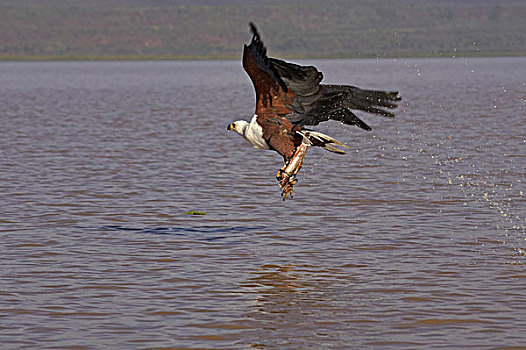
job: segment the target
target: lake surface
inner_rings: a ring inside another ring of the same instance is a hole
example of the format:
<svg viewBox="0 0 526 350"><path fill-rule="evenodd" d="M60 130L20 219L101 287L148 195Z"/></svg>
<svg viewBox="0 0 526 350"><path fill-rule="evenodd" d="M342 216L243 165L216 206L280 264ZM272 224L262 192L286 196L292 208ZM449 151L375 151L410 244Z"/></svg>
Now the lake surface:
<svg viewBox="0 0 526 350"><path fill-rule="evenodd" d="M526 349L526 58L454 58L446 59L346 60L299 61L316 65L325 75L324 82L353 84L366 88L399 90L403 98L394 120L360 114L373 129L372 133L330 121L315 128L347 143L351 150L344 156L310 148L293 199L283 202L274 176L283 159L275 153L253 149L237 134L225 132L229 122L253 115L254 97L251 83L237 61L183 62L0 62L0 232L1 242L0 339L4 349ZM184 215L189 209L206 212L204 216Z"/></svg>

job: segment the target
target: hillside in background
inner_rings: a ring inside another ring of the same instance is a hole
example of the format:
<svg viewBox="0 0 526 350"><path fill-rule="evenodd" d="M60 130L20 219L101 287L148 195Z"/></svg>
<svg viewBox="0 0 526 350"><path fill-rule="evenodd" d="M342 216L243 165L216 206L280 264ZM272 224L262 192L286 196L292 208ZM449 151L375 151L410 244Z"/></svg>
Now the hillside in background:
<svg viewBox="0 0 526 350"><path fill-rule="evenodd" d="M272 0L219 0L215 1L193 0L2 0L0 7L0 59L83 58L186 58L193 57L224 58L239 57L244 43L250 40L247 23L253 20L258 26L272 55L303 57L384 57L409 56L508 55L526 55L526 2L522 0L387 0L365 1L325 0L282 1Z"/></svg>

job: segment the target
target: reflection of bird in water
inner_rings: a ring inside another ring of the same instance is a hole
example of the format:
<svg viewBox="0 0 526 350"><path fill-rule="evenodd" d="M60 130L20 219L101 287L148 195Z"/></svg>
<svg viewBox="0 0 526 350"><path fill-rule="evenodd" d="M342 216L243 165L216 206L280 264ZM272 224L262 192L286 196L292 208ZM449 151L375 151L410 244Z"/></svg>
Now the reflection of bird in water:
<svg viewBox="0 0 526 350"><path fill-rule="evenodd" d="M263 265L260 270L252 273L256 275L248 280L250 281L242 287L249 287L253 293L257 294L255 301L255 305L258 311L254 316L258 319L258 315L273 314L288 314L296 312L290 305L298 305L301 298L302 290L304 287L298 277L293 271L293 265L281 266L273 265Z"/></svg>
<svg viewBox="0 0 526 350"><path fill-rule="evenodd" d="M251 278L251 280L262 286L274 288L280 290L293 290L301 287L299 280L292 272L293 268L292 266L263 265L259 273L258 271L258 276ZM274 270L267 270L269 269L276 269Z"/></svg>
<svg viewBox="0 0 526 350"><path fill-rule="evenodd" d="M290 264L286 265L266 264L256 271L252 272L252 276L242 286L244 293L253 295L253 307L245 314L246 324L251 324L251 329L244 332L246 339L251 339L250 347L258 349L267 349L282 348L285 343L287 348L294 349L300 349L308 347L315 343L322 344L326 336L337 337L341 336L347 337L346 333L341 332L341 325L338 320L342 313L337 300L341 295L333 294L339 291L331 284L343 281L348 277L340 268L327 268L311 265L298 265ZM344 309L343 315L347 316L348 310ZM349 290L345 288L345 299Z"/></svg>

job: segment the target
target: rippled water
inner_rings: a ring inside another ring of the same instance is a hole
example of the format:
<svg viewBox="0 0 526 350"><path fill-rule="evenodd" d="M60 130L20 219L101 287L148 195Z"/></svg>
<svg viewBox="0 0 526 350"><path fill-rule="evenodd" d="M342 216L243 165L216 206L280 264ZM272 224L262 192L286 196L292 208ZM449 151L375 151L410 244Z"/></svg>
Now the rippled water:
<svg viewBox="0 0 526 350"><path fill-rule="evenodd" d="M526 58L335 60L308 61L323 70L326 82L355 84L367 88L399 89L404 99L394 120L366 115L372 133L334 123L321 124L317 129L348 143L352 150L345 157L310 148L292 201L282 202L274 175L282 161L276 153L252 149L238 136L225 130L229 122L253 114L253 90L239 62L96 62L0 63L1 250L0 332L3 349L277 349L422 348L526 349L526 273L524 263L526 244ZM206 211L204 216L183 215L190 210Z"/></svg>

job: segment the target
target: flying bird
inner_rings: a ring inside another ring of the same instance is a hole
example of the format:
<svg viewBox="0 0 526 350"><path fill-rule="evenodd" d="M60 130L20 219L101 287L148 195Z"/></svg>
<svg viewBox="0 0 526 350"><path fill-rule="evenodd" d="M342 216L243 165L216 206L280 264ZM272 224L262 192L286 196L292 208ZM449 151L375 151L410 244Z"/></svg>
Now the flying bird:
<svg viewBox="0 0 526 350"><path fill-rule="evenodd" d="M385 91L365 90L354 86L321 84L324 75L312 66L302 66L277 59L267 57L267 50L254 24L249 22L252 38L250 44L244 46L242 64L254 86L256 98L256 110L250 121L238 120L228 125L227 130L237 132L254 147L260 149L274 150L282 156L285 163L276 175L284 201L289 195L291 199L296 175L301 168L308 147L317 146L338 154L345 154L346 145L334 138L313 130L306 129L305 126L315 126L324 121L335 120L347 125L355 125L365 130L372 130L369 126L354 114L353 109L359 110L386 117L394 117L393 112L386 110L395 108L401 99L397 91Z"/></svg>

